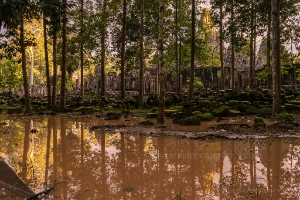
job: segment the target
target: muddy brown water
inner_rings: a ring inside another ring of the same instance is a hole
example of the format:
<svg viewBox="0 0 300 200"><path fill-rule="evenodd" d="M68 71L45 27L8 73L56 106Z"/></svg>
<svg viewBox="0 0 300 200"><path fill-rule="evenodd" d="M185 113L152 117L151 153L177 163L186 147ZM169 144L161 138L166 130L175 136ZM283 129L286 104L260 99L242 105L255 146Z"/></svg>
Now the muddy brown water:
<svg viewBox="0 0 300 200"><path fill-rule="evenodd" d="M0 125L0 160L4 160L30 189L36 193L45 190L47 186L55 185L55 189L48 194L44 195L43 199L74 199L78 200L97 199L109 200L130 199L138 200L145 199L255 199L300 199L300 140L293 138L274 138L239 140L191 140L174 137L153 137L131 134L110 133L102 131L90 131L89 127L115 122L107 122L102 119L92 118L56 117L2 117L5 124ZM0 199L8 200L13 199L25 199L0 186ZM178 127L184 130L199 130L199 127ZM122 123L135 123L136 118Z"/></svg>

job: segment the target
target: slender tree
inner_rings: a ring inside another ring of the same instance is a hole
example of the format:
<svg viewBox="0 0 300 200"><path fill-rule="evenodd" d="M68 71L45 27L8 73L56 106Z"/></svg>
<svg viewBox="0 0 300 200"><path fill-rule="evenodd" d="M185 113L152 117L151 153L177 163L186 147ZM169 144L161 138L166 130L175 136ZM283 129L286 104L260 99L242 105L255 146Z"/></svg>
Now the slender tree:
<svg viewBox="0 0 300 200"><path fill-rule="evenodd" d="M139 75L139 106L140 108L143 107L144 86L144 0L140 0L141 7L140 14L140 49L139 60L140 64Z"/></svg>
<svg viewBox="0 0 300 200"><path fill-rule="evenodd" d="M250 40L250 59L249 76L249 85L250 89L253 89L254 87L254 62L255 64L254 55L255 54L254 49L254 16L255 9L254 6L254 1L252 0L250 2L250 8L251 12L250 21Z"/></svg>
<svg viewBox="0 0 300 200"><path fill-rule="evenodd" d="M101 95L104 96L105 96L105 88L106 84L105 77L105 66L106 48L105 44L106 34L106 30L107 12L107 0L104 0L102 8L102 14L101 19L102 17L101 35Z"/></svg>
<svg viewBox="0 0 300 200"><path fill-rule="evenodd" d="M32 113L31 103L31 99L29 91L28 76L27 77L26 60L26 49L24 35L25 35L24 30L24 7L21 12L20 25L20 41L19 39L21 49L22 61L22 70L23 80L23 84L25 95L25 108L26 108L25 112L30 114L31 113Z"/></svg>
<svg viewBox="0 0 300 200"><path fill-rule="evenodd" d="M53 106L56 106L57 100L57 33L55 32L53 32L52 45L53 50L52 54L53 70L53 78L52 95L52 102Z"/></svg>
<svg viewBox="0 0 300 200"><path fill-rule="evenodd" d="M52 106L51 92L50 77L49 61L48 52L48 42L47 38L48 34L47 29L47 22L45 12L43 15L43 25L44 43L44 48L45 58L46 74L47 90L47 94L48 106Z"/></svg>
<svg viewBox="0 0 300 200"><path fill-rule="evenodd" d="M125 55L126 37L126 30L127 6L127 0L123 0L123 7L122 24L122 34L121 43L122 41L121 48L121 85L120 83L121 89L121 100L124 100L125 98Z"/></svg>
<svg viewBox="0 0 300 200"><path fill-rule="evenodd" d="M234 29L233 31L234 27L234 0L231 0L231 14L230 18L232 30L231 31L231 89L234 90L235 90L235 75L234 77L235 73L235 51L234 44L235 46L234 35Z"/></svg>
<svg viewBox="0 0 300 200"><path fill-rule="evenodd" d="M83 39L84 29L83 16L84 18L84 9L83 11L84 0L80 0L80 31L80 63L81 85L81 95L83 98L84 94L84 69L83 71L84 65L84 54L83 49L84 43Z"/></svg>
<svg viewBox="0 0 300 200"><path fill-rule="evenodd" d="M178 28L179 30L178 23L178 16L179 4L179 0L174 0L176 1L175 4L175 62L177 77L176 86L177 84L177 94L179 95L181 92L180 81L181 71L179 66L179 62L178 45L178 31L179 33Z"/></svg>
<svg viewBox="0 0 300 200"><path fill-rule="evenodd" d="M164 35L163 36L164 30L164 0L159 0L159 34L158 38L159 42L158 43L159 63L159 87L160 85L159 100L158 115L157 122L160 124L164 124L165 108L165 78L164 59L164 41L163 39Z"/></svg>
<svg viewBox="0 0 300 200"><path fill-rule="evenodd" d="M280 66L280 18L280 0L273 0L271 1L272 15L272 68L273 88L273 106L272 111L273 115L276 115L279 111L280 113L281 105L281 87L280 83L281 79Z"/></svg>
<svg viewBox="0 0 300 200"><path fill-rule="evenodd" d="M62 110L64 110L66 107L66 74L67 56L67 17L67 0L63 0L63 15L62 34L62 56L61 75L61 96L60 105Z"/></svg>
<svg viewBox="0 0 300 200"><path fill-rule="evenodd" d="M224 90L225 88L225 83L224 66L224 54L223 47L224 49L223 44L224 46L223 41L223 0L220 1L220 5L219 10L220 10L219 27L219 31L220 37L219 35L220 41L220 57L221 73L221 89Z"/></svg>
<svg viewBox="0 0 300 200"><path fill-rule="evenodd" d="M191 52L190 75L189 89L188 94L187 101L191 101L192 99L193 94L194 90L194 77L195 59L195 6L195 0L192 0L192 12L191 17L192 21L191 26Z"/></svg>

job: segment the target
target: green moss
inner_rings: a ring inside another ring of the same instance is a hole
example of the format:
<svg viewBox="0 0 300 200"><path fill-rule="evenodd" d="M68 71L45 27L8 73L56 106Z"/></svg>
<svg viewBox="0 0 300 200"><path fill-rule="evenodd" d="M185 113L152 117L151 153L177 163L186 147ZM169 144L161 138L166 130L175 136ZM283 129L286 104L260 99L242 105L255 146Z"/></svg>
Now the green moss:
<svg viewBox="0 0 300 200"><path fill-rule="evenodd" d="M299 105L289 104L285 104L285 110L291 112L293 112L300 111L300 106Z"/></svg>
<svg viewBox="0 0 300 200"><path fill-rule="evenodd" d="M6 104L0 104L0 112L1 112L8 109L10 107Z"/></svg>
<svg viewBox="0 0 300 200"><path fill-rule="evenodd" d="M147 118L157 118L158 116L158 114L156 113L148 113L146 114Z"/></svg>
<svg viewBox="0 0 300 200"><path fill-rule="evenodd" d="M254 127L257 128L265 128L266 126L266 125L263 118L255 118L254 121Z"/></svg>
<svg viewBox="0 0 300 200"><path fill-rule="evenodd" d="M24 110L20 107L11 107L7 109L7 114L20 114L24 112Z"/></svg>
<svg viewBox="0 0 300 200"><path fill-rule="evenodd" d="M293 120L293 118L292 114L291 114L285 112L278 114L276 117L276 119L281 120L287 120L285 121Z"/></svg>
<svg viewBox="0 0 300 200"><path fill-rule="evenodd" d="M252 108L248 110L248 113L253 114L270 115L272 115L272 109L270 108L264 108L260 109Z"/></svg>
<svg viewBox="0 0 300 200"><path fill-rule="evenodd" d="M100 110L101 109L91 106L87 106L89 107L83 106L81 106L75 109L76 112L80 112L82 115L87 114L93 114L95 112L99 112Z"/></svg>
<svg viewBox="0 0 300 200"><path fill-rule="evenodd" d="M200 125L201 123L200 119L194 116L190 116L192 117L183 118L178 120L177 123L181 125L189 125L191 126Z"/></svg>
<svg viewBox="0 0 300 200"><path fill-rule="evenodd" d="M224 105L223 105L219 107L213 110L212 110L211 114L216 117L218 117L225 116L227 111L229 110L228 106Z"/></svg>
<svg viewBox="0 0 300 200"><path fill-rule="evenodd" d="M168 117L173 117L174 115L177 111L178 110L172 110L166 109L165 112L165 116Z"/></svg>
<svg viewBox="0 0 300 200"><path fill-rule="evenodd" d="M241 112L237 110L229 110L226 112L226 116L233 117L241 115Z"/></svg>
<svg viewBox="0 0 300 200"><path fill-rule="evenodd" d="M193 114L195 117L201 120L206 121L212 120L214 117L212 114L208 113L202 113L199 111L194 111Z"/></svg>

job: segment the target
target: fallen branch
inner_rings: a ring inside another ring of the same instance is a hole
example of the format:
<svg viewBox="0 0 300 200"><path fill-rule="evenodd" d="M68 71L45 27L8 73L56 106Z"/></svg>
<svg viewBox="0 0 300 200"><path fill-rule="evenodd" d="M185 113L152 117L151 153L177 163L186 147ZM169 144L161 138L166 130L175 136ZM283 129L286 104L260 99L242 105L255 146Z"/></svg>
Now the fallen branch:
<svg viewBox="0 0 300 200"><path fill-rule="evenodd" d="M49 193L51 191L55 188L53 187L50 188L44 191L38 193L26 199L27 200L33 200L37 198L38 196Z"/></svg>

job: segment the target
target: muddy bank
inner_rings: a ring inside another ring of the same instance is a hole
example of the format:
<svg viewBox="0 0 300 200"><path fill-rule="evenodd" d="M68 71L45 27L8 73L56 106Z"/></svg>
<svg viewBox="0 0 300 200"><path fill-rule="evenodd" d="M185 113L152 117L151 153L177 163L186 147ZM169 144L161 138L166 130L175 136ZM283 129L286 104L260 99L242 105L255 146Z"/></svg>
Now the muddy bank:
<svg viewBox="0 0 300 200"><path fill-rule="evenodd" d="M300 137L300 131L299 126L296 122L290 121L276 121L268 120L265 127L255 127L254 122L256 118L255 116L245 117L225 118L221 121L209 121L201 122L201 125L197 126L185 126L172 123L171 119L166 119L165 125L160 125L156 124L155 120L145 120L141 118L126 119L127 125L122 120L114 121L105 120L105 124L97 126L90 127L90 131L97 131L111 133L139 134L156 137L163 136L173 136L191 139L212 139L216 138L233 139L261 138L272 137ZM150 125L141 125L141 122L147 121L153 123Z"/></svg>

